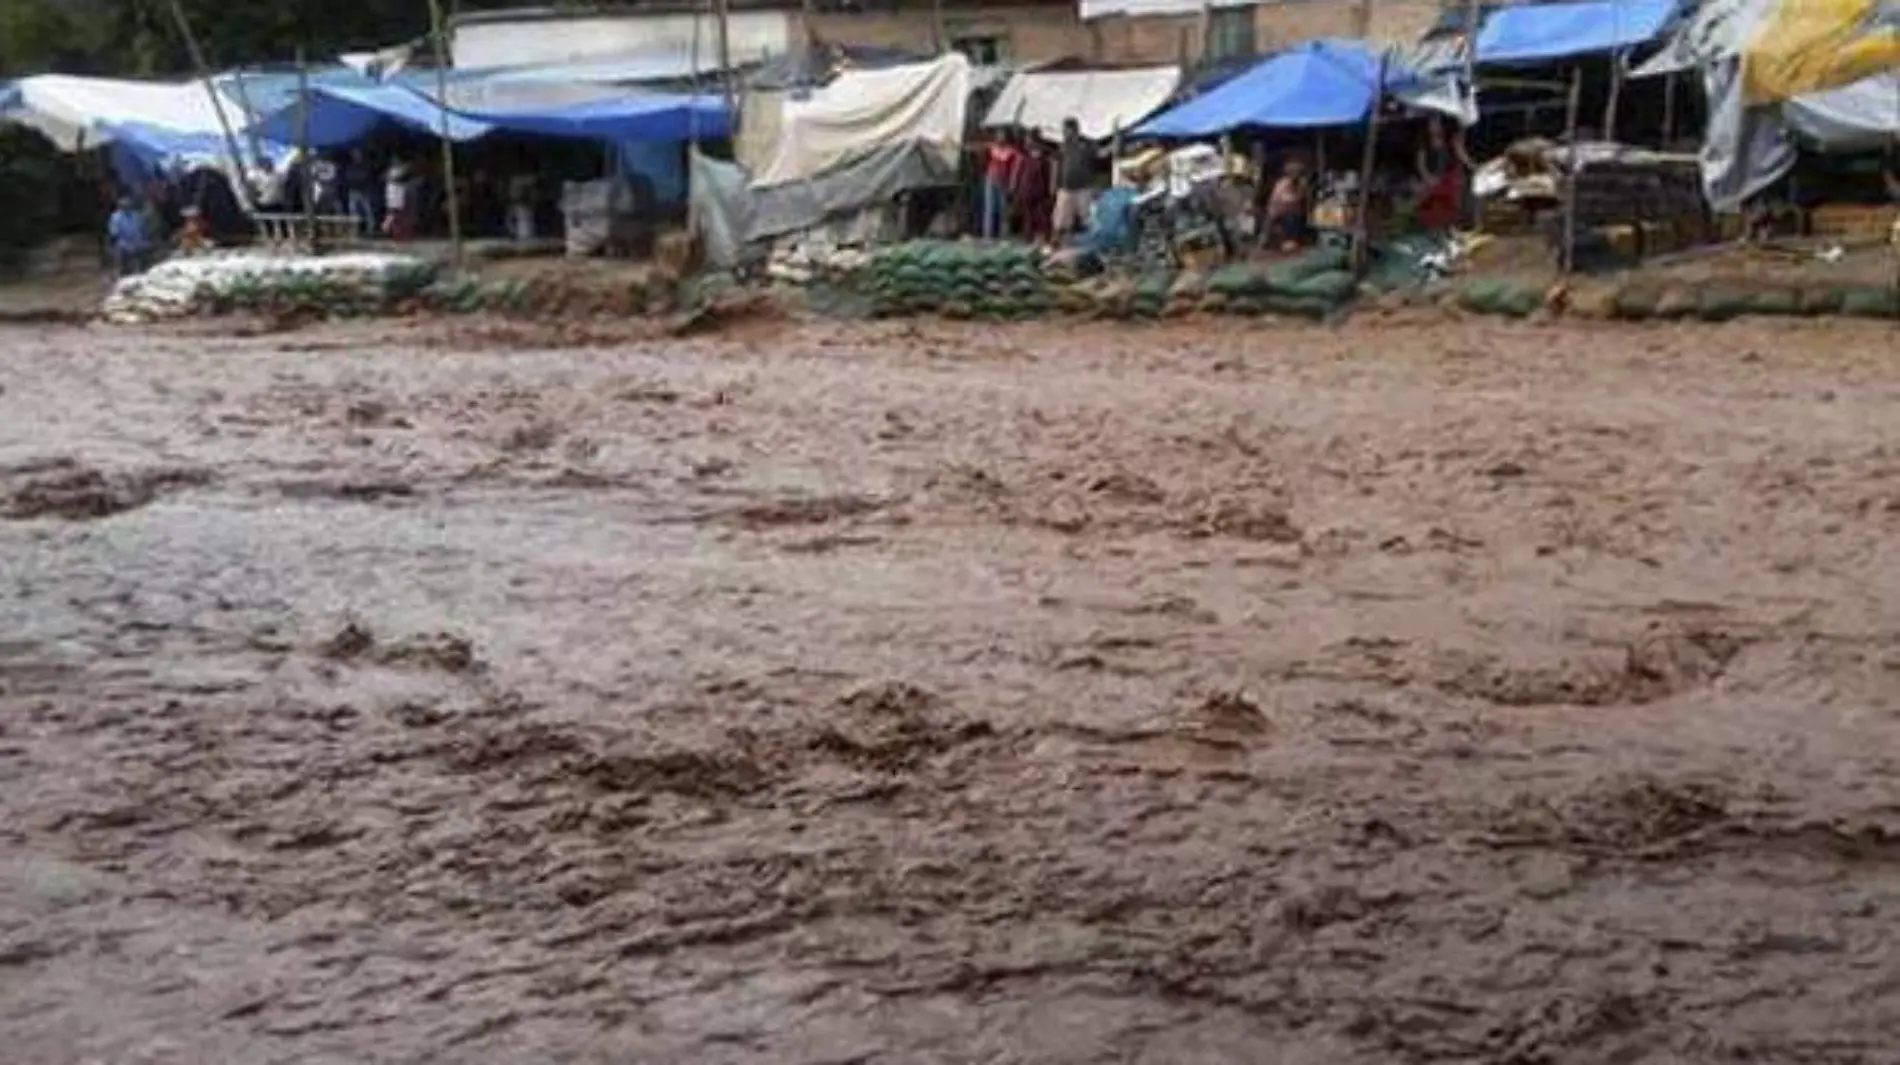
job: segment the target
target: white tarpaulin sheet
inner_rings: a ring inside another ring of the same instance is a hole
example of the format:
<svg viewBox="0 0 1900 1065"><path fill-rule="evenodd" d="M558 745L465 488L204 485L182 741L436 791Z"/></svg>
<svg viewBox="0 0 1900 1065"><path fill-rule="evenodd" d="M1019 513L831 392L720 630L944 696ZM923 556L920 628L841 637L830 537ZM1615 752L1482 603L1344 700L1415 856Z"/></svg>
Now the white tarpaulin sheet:
<svg viewBox="0 0 1900 1065"><path fill-rule="evenodd" d="M1823 149L1843 152L1876 150L1889 146L1900 133L1900 71L1866 79L1843 88L1798 98L1782 105L1783 117L1790 127L1803 138Z"/></svg>
<svg viewBox="0 0 1900 1065"><path fill-rule="evenodd" d="M203 82L169 83L120 80L48 74L26 77L13 83L18 96L2 119L37 129L64 152L101 146L111 139L108 128L115 125L136 125L180 133L218 134L222 127ZM244 113L225 100L226 114L234 127L245 126Z"/></svg>
<svg viewBox="0 0 1900 1065"><path fill-rule="evenodd" d="M1064 119L1077 118L1083 137L1097 141L1109 137L1118 129L1127 130L1167 102L1180 82L1179 68L1171 66L1127 70L1019 72L1010 79L992 105L983 124L990 128L1016 126L1034 129L1050 140L1060 140Z"/></svg>
<svg viewBox="0 0 1900 1065"><path fill-rule="evenodd" d="M754 186L765 187L808 179L874 150L906 142L920 142L939 152L953 166L962 147L971 81L971 65L964 55L953 53L933 62L847 73L803 99L785 98L780 115L780 134L769 162L754 175Z"/></svg>

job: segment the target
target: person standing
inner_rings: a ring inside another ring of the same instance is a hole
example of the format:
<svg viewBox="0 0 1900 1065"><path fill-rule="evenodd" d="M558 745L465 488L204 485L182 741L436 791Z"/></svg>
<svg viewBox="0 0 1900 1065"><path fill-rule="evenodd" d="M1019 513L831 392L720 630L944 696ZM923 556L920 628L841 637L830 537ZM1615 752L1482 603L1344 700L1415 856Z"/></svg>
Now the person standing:
<svg viewBox="0 0 1900 1065"><path fill-rule="evenodd" d="M367 237L379 230L379 219L376 207L373 171L360 148L351 152L343 167L341 181L348 212L355 220L359 235Z"/></svg>
<svg viewBox="0 0 1900 1065"><path fill-rule="evenodd" d="M1416 162L1423 189L1418 205L1418 220L1428 231L1449 229L1461 222L1463 217L1466 175L1472 169L1461 130L1450 129L1441 117L1434 115L1428 120L1425 139L1419 148Z"/></svg>
<svg viewBox="0 0 1900 1065"><path fill-rule="evenodd" d="M523 168L508 179L506 189L508 209L508 231L513 240L524 243L533 241L536 237L536 202L537 184L535 174Z"/></svg>
<svg viewBox="0 0 1900 1065"><path fill-rule="evenodd" d="M1001 239L1007 236L1011 181L1017 168L1020 154L1009 133L1005 131L997 136L986 149L983 192L982 237L991 240Z"/></svg>
<svg viewBox="0 0 1900 1065"><path fill-rule="evenodd" d="M406 164L400 158L392 161L385 175L383 232L393 240L409 240L415 235L415 213L417 208L415 192Z"/></svg>
<svg viewBox="0 0 1900 1065"><path fill-rule="evenodd" d="M1051 205L1054 176L1053 161L1043 138L1032 132L1026 139L1012 185L1012 199L1016 208L1014 225L1017 231L1034 241L1046 243L1050 237Z"/></svg>
<svg viewBox="0 0 1900 1065"><path fill-rule="evenodd" d="M149 221L130 195L121 198L108 220L107 235L115 272L121 278L139 274L145 271L150 246Z"/></svg>
<svg viewBox="0 0 1900 1065"><path fill-rule="evenodd" d="M1057 188L1054 207L1053 230L1058 244L1087 228L1093 196L1094 173L1097 154L1095 147L1082 137L1078 121L1072 117L1064 121L1058 165Z"/></svg>

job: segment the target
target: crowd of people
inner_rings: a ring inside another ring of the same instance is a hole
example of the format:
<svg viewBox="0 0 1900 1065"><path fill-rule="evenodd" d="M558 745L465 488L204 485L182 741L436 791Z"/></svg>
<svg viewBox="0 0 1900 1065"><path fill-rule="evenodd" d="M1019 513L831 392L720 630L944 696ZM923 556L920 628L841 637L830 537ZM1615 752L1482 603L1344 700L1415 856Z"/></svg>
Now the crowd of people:
<svg viewBox="0 0 1900 1065"><path fill-rule="evenodd" d="M1004 129L974 147L977 209L972 223L972 235L991 240L1017 239L1059 246L1088 227L1107 151L1083 137L1073 118L1064 124L1060 142L1052 143L1036 131ZM1323 188L1311 156L1303 152L1271 153L1261 144L1242 173L1222 172L1253 190L1250 204L1242 197L1238 210L1251 209L1255 247L1289 252L1314 241L1318 233L1313 214ZM1442 230L1469 223L1470 181L1475 168L1458 125L1433 117L1420 126L1410 174L1381 174L1380 187L1404 186L1404 208L1423 229ZM1208 196L1211 211L1231 213L1235 210Z"/></svg>
<svg viewBox="0 0 1900 1065"><path fill-rule="evenodd" d="M110 206L105 235L110 261L118 274L139 273L166 255L194 253L217 244L239 242L251 236L257 218L275 216L293 219L312 213L326 219L349 219L358 239L408 241L448 233L448 199L439 172L420 154L354 152L315 155L307 162L293 154L276 167L258 169L247 175L250 210L239 200L223 170L208 166L152 175L139 186L107 185ZM552 208L530 157L519 155L501 160L502 166L478 165L457 178L457 190L464 233L531 241L544 231Z"/></svg>

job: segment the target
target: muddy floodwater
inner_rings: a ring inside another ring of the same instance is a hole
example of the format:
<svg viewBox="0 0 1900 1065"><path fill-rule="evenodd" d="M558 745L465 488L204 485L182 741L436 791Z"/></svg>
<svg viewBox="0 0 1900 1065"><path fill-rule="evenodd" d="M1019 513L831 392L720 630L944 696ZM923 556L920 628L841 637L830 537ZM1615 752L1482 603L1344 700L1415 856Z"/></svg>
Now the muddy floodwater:
<svg viewBox="0 0 1900 1065"><path fill-rule="evenodd" d="M340 326L254 337L41 326L0 331L0 1054L9 1065L982 1062L1309 1063L1895 1062L1900 1038L1900 337L1884 325L1544 326L1423 320L1317 327L1074 328L749 323L719 336L552 347L524 327Z"/></svg>

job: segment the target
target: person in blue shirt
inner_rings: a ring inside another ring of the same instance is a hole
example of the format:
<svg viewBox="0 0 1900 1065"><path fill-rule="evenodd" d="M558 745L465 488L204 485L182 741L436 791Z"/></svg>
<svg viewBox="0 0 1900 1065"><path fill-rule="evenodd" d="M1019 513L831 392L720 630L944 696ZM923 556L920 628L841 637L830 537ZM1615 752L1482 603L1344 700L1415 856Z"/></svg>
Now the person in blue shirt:
<svg viewBox="0 0 1900 1065"><path fill-rule="evenodd" d="M108 239L117 273L122 277L134 275L145 271L150 244L146 217L130 197L121 197L108 222Z"/></svg>

